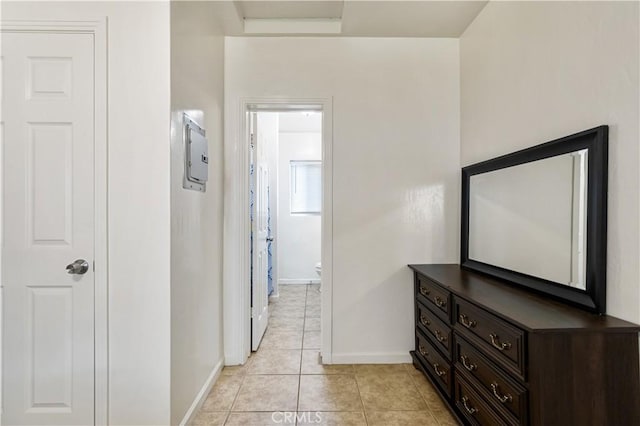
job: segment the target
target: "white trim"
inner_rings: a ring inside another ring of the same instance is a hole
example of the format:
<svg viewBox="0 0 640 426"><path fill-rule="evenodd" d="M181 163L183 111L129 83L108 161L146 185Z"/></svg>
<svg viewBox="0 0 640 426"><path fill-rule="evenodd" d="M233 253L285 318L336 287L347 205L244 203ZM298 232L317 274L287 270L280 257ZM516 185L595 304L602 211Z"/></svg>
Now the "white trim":
<svg viewBox="0 0 640 426"><path fill-rule="evenodd" d="M94 37L95 67L95 83L96 108L94 113L95 137L95 204L96 219L95 226L95 318L95 425L109 425L109 387L108 296L109 284L108 269L109 265L108 252L108 42L107 38L108 22L106 18L95 27Z"/></svg>
<svg viewBox="0 0 640 426"><path fill-rule="evenodd" d="M109 369L108 350L108 191L108 45L107 37L108 29L107 18L97 20L75 21L5 20L0 21L1 32L55 32L92 34L94 38L94 185L95 192L94 253L95 270L94 275L95 296L94 301L94 336L95 342L94 351L94 421L96 425L108 425L108 373Z"/></svg>
<svg viewBox="0 0 640 426"><path fill-rule="evenodd" d="M227 102L225 124L225 170L224 219L223 303L224 311L224 355L227 365L245 364L250 352L250 343L251 325L250 319L249 242L249 162L247 110L285 111L305 109L321 109L323 113L323 202L322 225L322 253L321 260L323 267L322 275L321 326L322 330L321 353L326 363L331 363L332 339L332 247L333 228L332 179L333 175L332 152L333 139L332 112L332 98L320 98L306 99L280 97L276 98L251 98L233 99Z"/></svg>
<svg viewBox="0 0 640 426"><path fill-rule="evenodd" d="M412 360L408 350L405 352L383 353L345 353L333 354L332 359L332 364L389 364L412 363ZM328 364L328 363L323 356L322 360L324 364Z"/></svg>
<svg viewBox="0 0 640 426"><path fill-rule="evenodd" d="M333 310L333 190L333 99L323 102L323 126L322 133L323 145L322 149L323 169L323 210L321 222L321 230L322 242L321 250L322 278L321 311L321 356L324 363L332 364Z"/></svg>
<svg viewBox="0 0 640 426"><path fill-rule="evenodd" d="M101 26L106 26L106 19L76 20L67 21L65 20L28 20L12 19L10 20L2 20L0 24L3 32L62 32L85 33L95 34L100 31Z"/></svg>
<svg viewBox="0 0 640 426"><path fill-rule="evenodd" d="M222 371L224 364L224 360L222 359L215 365L207 379L179 424L181 426L188 425L192 423L200 409L206 400L213 386L218 379Z"/></svg>
<svg viewBox="0 0 640 426"><path fill-rule="evenodd" d="M279 285L301 285L316 284L320 284L321 280L318 278L310 278L308 279L279 279L278 282Z"/></svg>

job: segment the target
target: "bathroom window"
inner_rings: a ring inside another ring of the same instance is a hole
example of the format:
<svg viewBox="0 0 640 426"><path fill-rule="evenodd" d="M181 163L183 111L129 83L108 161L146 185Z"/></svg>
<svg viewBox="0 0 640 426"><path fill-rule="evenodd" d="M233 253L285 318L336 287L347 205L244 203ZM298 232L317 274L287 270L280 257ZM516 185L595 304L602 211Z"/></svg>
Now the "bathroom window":
<svg viewBox="0 0 640 426"><path fill-rule="evenodd" d="M290 210L292 215L297 214L321 214L322 196L321 161L298 161L292 160L290 163Z"/></svg>

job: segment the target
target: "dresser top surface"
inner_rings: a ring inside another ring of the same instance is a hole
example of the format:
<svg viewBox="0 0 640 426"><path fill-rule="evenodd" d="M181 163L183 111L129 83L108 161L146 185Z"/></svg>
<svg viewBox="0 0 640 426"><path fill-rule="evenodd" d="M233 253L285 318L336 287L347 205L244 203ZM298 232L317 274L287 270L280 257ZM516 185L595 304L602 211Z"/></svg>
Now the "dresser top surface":
<svg viewBox="0 0 640 426"><path fill-rule="evenodd" d="M517 324L528 331L553 332L563 331L632 332L640 332L640 326L611 316L592 314L579 309L521 289L485 275L466 270L455 264L423 264L421 265L408 265L411 269L441 285L460 297L479 305L497 315Z"/></svg>

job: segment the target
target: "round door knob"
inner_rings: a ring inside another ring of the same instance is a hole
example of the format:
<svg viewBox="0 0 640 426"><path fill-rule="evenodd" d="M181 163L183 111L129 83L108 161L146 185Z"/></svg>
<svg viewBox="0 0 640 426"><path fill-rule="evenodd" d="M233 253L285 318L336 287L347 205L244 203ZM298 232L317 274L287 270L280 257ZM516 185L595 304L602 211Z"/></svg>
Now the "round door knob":
<svg viewBox="0 0 640 426"><path fill-rule="evenodd" d="M80 275L84 274L88 271L89 267L89 265L87 261L83 259L79 259L66 266L66 270L68 274L75 274Z"/></svg>

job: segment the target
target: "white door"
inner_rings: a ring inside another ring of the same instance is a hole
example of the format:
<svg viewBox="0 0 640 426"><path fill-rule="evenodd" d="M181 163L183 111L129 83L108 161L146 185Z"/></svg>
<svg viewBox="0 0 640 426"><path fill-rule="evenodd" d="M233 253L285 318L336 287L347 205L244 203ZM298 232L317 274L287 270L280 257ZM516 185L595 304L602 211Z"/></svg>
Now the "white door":
<svg viewBox="0 0 640 426"><path fill-rule="evenodd" d="M251 120L252 158L254 183L253 188L253 251L252 308L252 350L257 350L268 325L268 255L267 244L269 236L268 231L268 192L269 174L266 141L261 132L257 113L250 113Z"/></svg>
<svg viewBox="0 0 640 426"><path fill-rule="evenodd" d="M2 112L3 233L2 282L4 288L3 349L4 425L88 425L94 423L94 62L93 35L87 34L4 32L2 36L3 105ZM71 264L82 258L88 263Z"/></svg>

